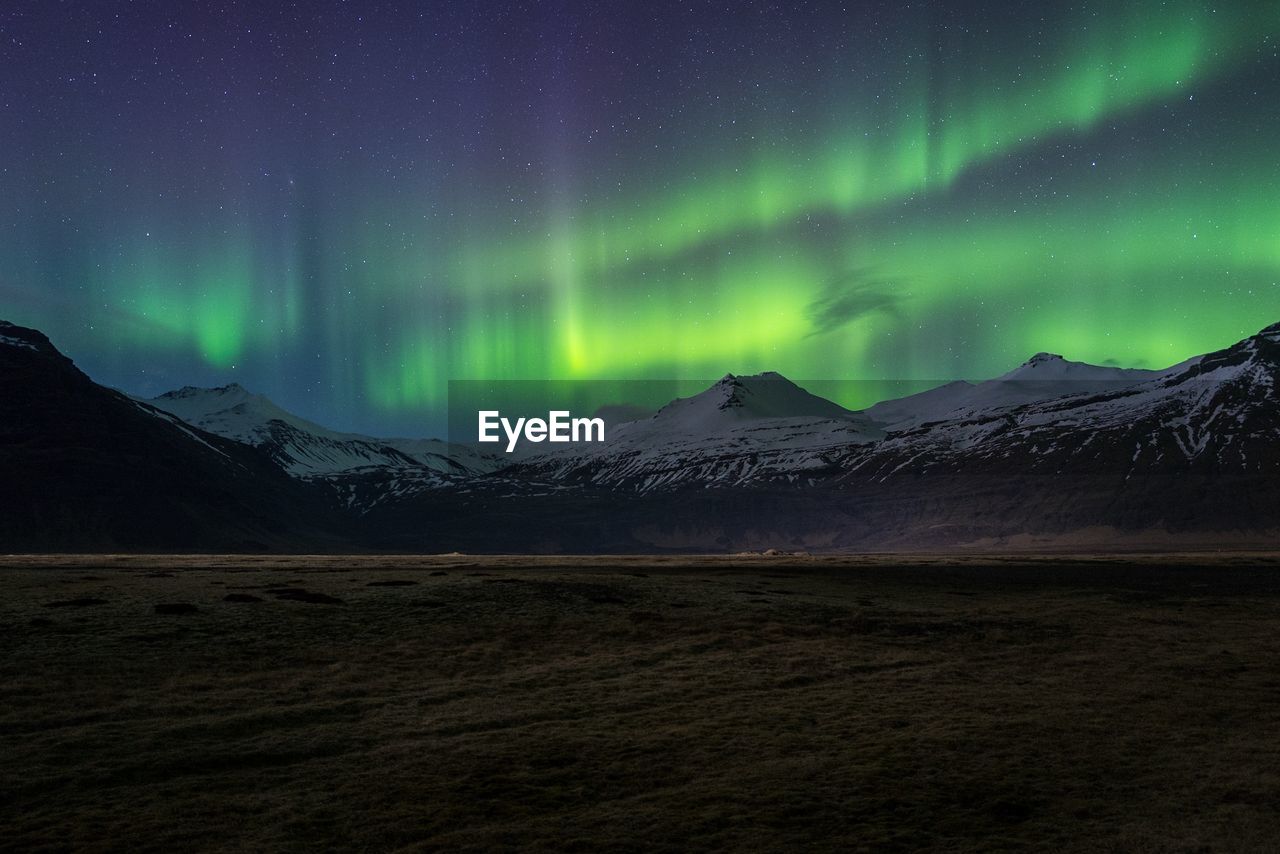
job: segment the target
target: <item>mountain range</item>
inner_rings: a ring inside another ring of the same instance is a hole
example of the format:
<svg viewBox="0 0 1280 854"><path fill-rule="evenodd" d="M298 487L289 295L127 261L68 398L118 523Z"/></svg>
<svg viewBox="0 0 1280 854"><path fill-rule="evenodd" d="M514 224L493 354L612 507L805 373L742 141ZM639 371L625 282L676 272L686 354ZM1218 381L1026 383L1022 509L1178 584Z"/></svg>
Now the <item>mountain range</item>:
<svg viewBox="0 0 1280 854"><path fill-rule="evenodd" d="M1267 545L1280 541L1280 439L1280 323L1228 347L1159 371L1093 366L1042 352L1003 376L980 383L956 382L854 412L809 392L776 373L725 377L697 395L672 401L652 415L612 426L604 443L551 446L518 457L434 439L385 439L328 430L236 385L207 389L187 387L144 401L95 384L36 331L0 321L0 474L11 509L0 522L0 548L8 550L338 550L571 552L764 549L849 550Z"/></svg>

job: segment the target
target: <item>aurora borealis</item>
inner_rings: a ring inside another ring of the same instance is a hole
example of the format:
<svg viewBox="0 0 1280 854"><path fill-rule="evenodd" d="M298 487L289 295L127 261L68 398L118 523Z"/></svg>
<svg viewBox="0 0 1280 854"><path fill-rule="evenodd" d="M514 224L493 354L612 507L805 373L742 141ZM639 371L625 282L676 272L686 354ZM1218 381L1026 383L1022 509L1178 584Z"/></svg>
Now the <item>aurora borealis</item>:
<svg viewBox="0 0 1280 854"><path fill-rule="evenodd" d="M1073 3L234 3L103 2L60 4L21 1L0 9L0 317L44 330L96 380L147 395L181 385L238 382L332 427L422 434L440 425L449 379L702 378L772 369L798 380L987 378L1044 349L1087 361L1157 368L1228 344L1280 318L1280 3L1131 0Z"/></svg>

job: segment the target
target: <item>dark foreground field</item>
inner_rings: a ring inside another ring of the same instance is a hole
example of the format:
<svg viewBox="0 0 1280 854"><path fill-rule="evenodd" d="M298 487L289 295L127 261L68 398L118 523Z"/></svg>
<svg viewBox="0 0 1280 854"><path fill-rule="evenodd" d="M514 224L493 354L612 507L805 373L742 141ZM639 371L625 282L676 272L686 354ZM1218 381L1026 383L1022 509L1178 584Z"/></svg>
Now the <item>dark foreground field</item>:
<svg viewBox="0 0 1280 854"><path fill-rule="evenodd" d="M6 559L0 569L0 845L10 850L385 849L755 850L838 849L1275 850L1280 834L1280 563L1267 556L1086 559L621 559L482 559L458 558L168 558Z"/></svg>

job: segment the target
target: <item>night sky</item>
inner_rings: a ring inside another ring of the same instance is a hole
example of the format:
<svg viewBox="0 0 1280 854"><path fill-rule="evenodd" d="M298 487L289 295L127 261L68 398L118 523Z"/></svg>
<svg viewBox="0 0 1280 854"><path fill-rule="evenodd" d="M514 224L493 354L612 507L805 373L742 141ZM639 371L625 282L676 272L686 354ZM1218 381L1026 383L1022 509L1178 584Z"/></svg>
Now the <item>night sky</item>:
<svg viewBox="0 0 1280 854"><path fill-rule="evenodd" d="M329 426L418 436L439 428L450 379L690 378L775 369L797 380L989 378L1043 349L1090 362L1157 368L1228 344L1280 319L1280 3L1125 0L1061 3L341 2L5 2L0 8L0 317L42 329L95 380L146 396L187 384L240 383Z"/></svg>

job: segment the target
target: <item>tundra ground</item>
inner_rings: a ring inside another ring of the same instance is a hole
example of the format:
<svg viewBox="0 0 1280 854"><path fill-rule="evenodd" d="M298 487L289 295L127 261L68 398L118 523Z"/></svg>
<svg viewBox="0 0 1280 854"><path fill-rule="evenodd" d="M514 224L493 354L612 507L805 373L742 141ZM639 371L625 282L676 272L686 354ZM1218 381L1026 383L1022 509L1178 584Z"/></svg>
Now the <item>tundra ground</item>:
<svg viewBox="0 0 1280 854"><path fill-rule="evenodd" d="M0 558L0 848L11 850L466 850L799 850L1036 849L1142 851L1269 850L1280 834L1280 562L1272 555L1039 557L694 558L74 557Z"/></svg>

